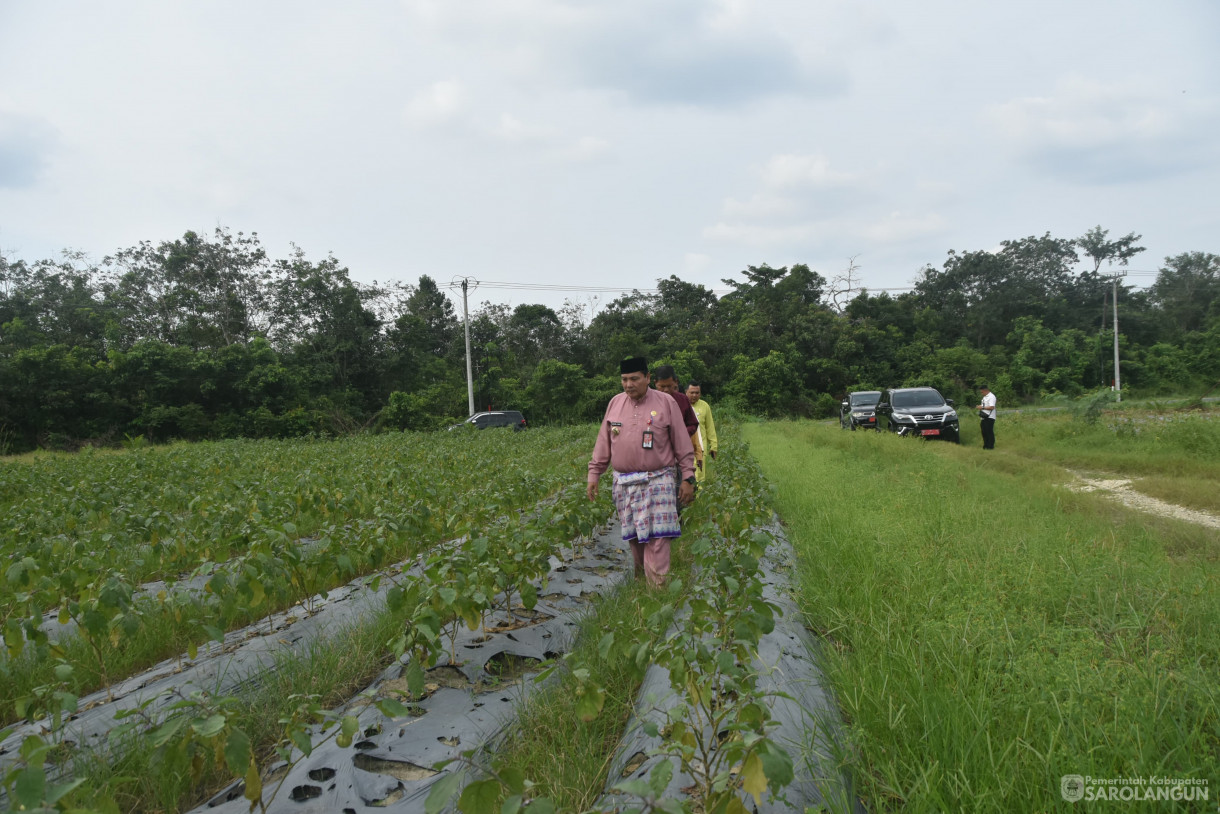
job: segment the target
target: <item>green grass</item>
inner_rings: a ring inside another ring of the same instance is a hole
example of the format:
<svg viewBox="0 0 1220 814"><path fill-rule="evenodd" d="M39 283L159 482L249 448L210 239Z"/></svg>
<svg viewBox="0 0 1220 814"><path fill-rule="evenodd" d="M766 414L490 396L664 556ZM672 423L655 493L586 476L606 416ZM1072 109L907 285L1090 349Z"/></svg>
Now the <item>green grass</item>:
<svg viewBox="0 0 1220 814"><path fill-rule="evenodd" d="M1150 479L1136 488L1165 500L1220 514L1220 412L1187 410L1140 411L1128 409L1104 411L1093 424L1075 415L1033 413L1002 415L997 423L997 448L1082 471L1119 474Z"/></svg>
<svg viewBox="0 0 1220 814"><path fill-rule="evenodd" d="M273 745L284 736L280 718L290 716L297 705L293 695L317 695L323 707L337 707L369 684L394 658L384 645L401 627L401 619L387 610L348 628L336 636L311 643L306 652L298 656L278 658L275 668L262 673L258 690L243 698L231 723L249 735L261 755L260 766L270 761ZM105 810L112 805L125 812L160 812L185 811L204 802L234 780L231 776L213 767L196 783L186 772L166 772L158 753L145 738L136 737L115 752L122 756L112 762L104 753L84 753L79 759L76 776L85 778L84 791L75 801L80 805Z"/></svg>
<svg viewBox="0 0 1220 814"><path fill-rule="evenodd" d="M807 423L776 423L746 427L745 436L777 491L777 506L800 557L803 607L829 642L824 666L851 730L858 787L869 810L972 811L1048 810L1060 805L1061 775L1192 777L1220 781L1220 581L1220 539L1213 531L1132 513L1096 496L1072 493L1058 486L1067 476L1051 463L1088 457L1116 466L1139 448L1122 437L1096 448L1073 441L1054 423L1006 419L997 424L997 452L986 454L976 446L923 443ZM1203 473L1214 468L1203 456L1178 454ZM1149 454L1168 467L1169 452Z"/></svg>
<svg viewBox="0 0 1220 814"><path fill-rule="evenodd" d="M591 670L591 678L606 689L605 705L600 715L591 722L582 722L576 709L575 680L569 672L562 675L556 684L531 697L519 711L516 733L497 754L498 763L517 769L536 783L536 795L549 797L559 811L584 811L593 806L605 785L609 765L633 709L643 672L627 661L601 659L596 650L602 632L618 619L637 617L643 624L641 595L646 591L638 582L632 582L598 601L582 621L573 658Z"/></svg>

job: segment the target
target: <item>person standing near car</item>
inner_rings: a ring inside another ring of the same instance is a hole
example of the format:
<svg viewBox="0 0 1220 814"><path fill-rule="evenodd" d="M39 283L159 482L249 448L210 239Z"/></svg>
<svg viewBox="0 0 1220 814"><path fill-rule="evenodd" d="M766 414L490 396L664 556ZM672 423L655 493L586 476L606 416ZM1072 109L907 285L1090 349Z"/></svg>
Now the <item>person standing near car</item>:
<svg viewBox="0 0 1220 814"><path fill-rule="evenodd" d="M996 398L987 385L982 385L978 388L982 394L981 403L975 407L979 410L980 426L983 442L983 448L989 450L995 448L995 439L994 430L996 410Z"/></svg>
<svg viewBox="0 0 1220 814"><path fill-rule="evenodd" d="M686 385L686 394L697 417L699 424L698 434L704 454L704 461L697 466L696 479L701 480L706 476L706 458L716 459L718 445L718 438L710 405L702 399L701 384L697 382L691 381Z"/></svg>
<svg viewBox="0 0 1220 814"><path fill-rule="evenodd" d="M622 538L631 547L637 579L642 574L652 586L661 587L669 571L671 540L681 535L677 504L687 505L693 499L695 476L693 448L677 403L671 396L650 388L647 361L640 356L622 361L620 365L622 392L610 400L601 424L588 468L587 495L592 502L598 498L600 477L608 468L613 470L613 498L622 528ZM675 466L680 470L681 484L675 482Z"/></svg>

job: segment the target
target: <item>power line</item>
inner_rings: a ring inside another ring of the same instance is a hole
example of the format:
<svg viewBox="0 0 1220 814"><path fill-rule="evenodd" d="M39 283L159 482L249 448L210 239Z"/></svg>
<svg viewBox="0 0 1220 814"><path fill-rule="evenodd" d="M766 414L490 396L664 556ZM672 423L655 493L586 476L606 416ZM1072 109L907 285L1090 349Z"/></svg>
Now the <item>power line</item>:
<svg viewBox="0 0 1220 814"><path fill-rule="evenodd" d="M597 294L625 294L638 293L646 295L655 295L661 293L659 288L608 286L575 285L480 280L467 276L467 282L478 287L493 289L547 292L563 292ZM907 292L916 290L916 286L882 287L874 287L865 285L841 290L845 293L864 291L873 292ZM1161 272L1153 270L1136 270L1124 269L1127 276L1157 276ZM451 282L440 287L455 290L462 289L462 282ZM713 294L722 295L733 293L736 289L709 289Z"/></svg>

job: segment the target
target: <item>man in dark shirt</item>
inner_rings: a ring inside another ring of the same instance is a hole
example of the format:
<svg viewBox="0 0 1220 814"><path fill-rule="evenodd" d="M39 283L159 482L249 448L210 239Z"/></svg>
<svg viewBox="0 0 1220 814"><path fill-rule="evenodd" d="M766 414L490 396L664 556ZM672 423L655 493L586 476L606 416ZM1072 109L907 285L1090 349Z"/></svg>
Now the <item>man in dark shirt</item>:
<svg viewBox="0 0 1220 814"><path fill-rule="evenodd" d="M691 439L695 454L695 467L702 470L704 453L699 436L699 422L694 410L687 396L681 392L674 367L670 365L660 365L655 369L656 383L656 390L669 394L677 403L682 413L683 419L687 432Z"/></svg>

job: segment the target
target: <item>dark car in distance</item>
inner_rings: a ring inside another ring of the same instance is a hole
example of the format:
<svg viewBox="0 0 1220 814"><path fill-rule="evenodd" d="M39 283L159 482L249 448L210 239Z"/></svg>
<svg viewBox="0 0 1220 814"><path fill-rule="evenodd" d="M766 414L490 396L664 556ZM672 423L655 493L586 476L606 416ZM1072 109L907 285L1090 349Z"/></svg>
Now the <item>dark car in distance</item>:
<svg viewBox="0 0 1220 814"><path fill-rule="evenodd" d="M855 391L848 394L847 398L840 404L840 424L842 429L854 431L858 428L880 430L876 408L882 397L882 393L878 391Z"/></svg>
<svg viewBox="0 0 1220 814"><path fill-rule="evenodd" d="M888 417L888 430L902 436L910 436L946 440L960 444L960 430L959 419L952 400L946 399L934 388L930 387L888 388L876 411Z"/></svg>
<svg viewBox="0 0 1220 814"><path fill-rule="evenodd" d="M452 430L467 426L473 427L480 430L495 427L510 427L515 431L527 429L528 425L521 411L488 411L476 413L464 421L448 427Z"/></svg>

